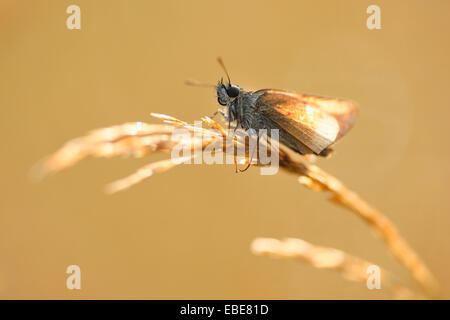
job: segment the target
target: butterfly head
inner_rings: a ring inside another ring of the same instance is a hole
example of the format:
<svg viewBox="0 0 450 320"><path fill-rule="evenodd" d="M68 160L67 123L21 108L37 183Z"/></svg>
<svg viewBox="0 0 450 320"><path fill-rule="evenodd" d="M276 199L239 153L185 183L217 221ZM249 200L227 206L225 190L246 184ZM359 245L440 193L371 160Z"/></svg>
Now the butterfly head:
<svg viewBox="0 0 450 320"><path fill-rule="evenodd" d="M225 84L224 85L222 81L216 86L216 91L217 95L218 103L223 106L229 106L234 99L238 97L241 91L241 88L235 85L230 84L232 83Z"/></svg>

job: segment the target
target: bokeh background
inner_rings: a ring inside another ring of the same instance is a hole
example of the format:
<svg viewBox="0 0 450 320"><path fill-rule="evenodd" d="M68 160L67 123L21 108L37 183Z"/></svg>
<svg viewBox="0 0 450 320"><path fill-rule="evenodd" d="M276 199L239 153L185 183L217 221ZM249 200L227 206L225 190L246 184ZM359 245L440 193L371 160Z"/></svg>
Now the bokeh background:
<svg viewBox="0 0 450 320"><path fill-rule="evenodd" d="M0 298L75 299L109 298L188 299L254 298L275 299L378 299L391 297L384 289L369 291L364 284L349 282L336 274L293 261L254 256L249 249L252 239L263 236L279 238L298 237L319 245L334 247L376 263L409 282L409 276L359 218L299 185L294 177L282 172L274 176L261 176L258 169L250 169L244 174L235 174L233 166L186 165L154 177L122 193L107 197L102 191L105 184L130 173L153 159L91 159L36 184L29 177L30 167L67 141L95 128L132 121L153 122L149 112L166 113L191 122L211 113L218 107L213 90L184 86L183 81L189 77L214 84L223 74L215 59L222 55L234 82L246 88L281 88L305 93L348 98L358 101L362 109L356 127L336 146L333 158L319 161L319 165L339 178L390 217L439 279L445 295L450 296L450 189L449 100L450 41L450 1L374 1L356 0L334 1L147 1L75 0L29 1L2 0L0 4L0 107L1 112L0 289ZM66 266L73 264L81 266L82 290L66 290ZM73 3L81 7L81 30L66 29L66 8ZM368 30L366 8L373 3L381 7L382 30Z"/></svg>

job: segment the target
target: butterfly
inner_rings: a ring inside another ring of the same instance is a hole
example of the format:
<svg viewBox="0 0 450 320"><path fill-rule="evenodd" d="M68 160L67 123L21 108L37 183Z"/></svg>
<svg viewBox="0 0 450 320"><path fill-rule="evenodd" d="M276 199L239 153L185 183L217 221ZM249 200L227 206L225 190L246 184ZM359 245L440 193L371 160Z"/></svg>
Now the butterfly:
<svg viewBox="0 0 450 320"><path fill-rule="evenodd" d="M348 100L310 95L275 89L263 89L255 91L249 91L232 84L228 73L222 60L218 58L219 63L227 75L228 83L224 84L222 79L215 87L218 103L226 107L223 115L228 122L230 128L230 122L236 122L236 127L244 130L253 129L257 131L261 129L279 129L279 142L302 155L312 154L325 157L332 152L331 146L346 134L353 126L356 120L359 108L355 102ZM188 84L201 85L192 81Z"/></svg>
<svg viewBox="0 0 450 320"><path fill-rule="evenodd" d="M244 130L253 129L278 129L280 142L302 155L311 154L326 156L332 151L331 146L348 132L353 126L356 120L358 112L358 106L354 101L295 93L283 90L273 89L263 89L255 91L247 91L231 83L228 73L220 57L219 62L227 74L229 84L225 84L221 80L216 87L217 98L219 104L226 107L225 117L229 122L236 121L236 125Z"/></svg>

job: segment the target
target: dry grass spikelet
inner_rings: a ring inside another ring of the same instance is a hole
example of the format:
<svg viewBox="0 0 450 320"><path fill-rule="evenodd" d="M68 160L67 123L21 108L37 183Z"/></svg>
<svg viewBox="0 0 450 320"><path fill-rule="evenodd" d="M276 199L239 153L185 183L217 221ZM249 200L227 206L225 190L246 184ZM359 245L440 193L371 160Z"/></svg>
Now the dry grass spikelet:
<svg viewBox="0 0 450 320"><path fill-rule="evenodd" d="M220 124L208 117L201 119L208 128L201 128L167 115L153 113L152 116L162 120L165 124L149 124L141 122L133 122L92 131L84 136L67 142L57 151L40 162L33 171L35 175L41 177L68 168L88 156L106 158L121 155L140 157L162 152L169 152L177 145L181 144L193 151L202 151L211 144L220 143L224 149L229 146L224 143L228 133ZM300 155L281 145L279 145L279 164L282 169L297 176L299 183L314 191L331 194L329 200L351 211L361 218L376 232L392 254L410 273L412 277L419 285L425 297L437 297L439 293L437 281L421 259L400 235L396 227L387 217L364 201L358 194L350 190L339 180L312 163L313 157ZM289 239L282 241L271 239L256 239L252 245L252 251L256 254L265 254L277 257L299 259L317 268L335 270L348 279L362 281L367 278L366 271L369 262L349 255L340 250L315 246L299 239ZM124 190L150 177L154 174L163 172L181 164L170 159L148 164L129 176L109 184L105 189L109 194ZM384 278L391 288L394 296L399 297L416 298L424 296L404 286L399 284L389 272L385 271ZM182 128L189 132L189 137L181 140L172 135L176 128ZM241 138L232 139L233 146L246 143ZM247 152L244 159L236 159L241 162L249 157ZM198 139L198 131L202 137Z"/></svg>

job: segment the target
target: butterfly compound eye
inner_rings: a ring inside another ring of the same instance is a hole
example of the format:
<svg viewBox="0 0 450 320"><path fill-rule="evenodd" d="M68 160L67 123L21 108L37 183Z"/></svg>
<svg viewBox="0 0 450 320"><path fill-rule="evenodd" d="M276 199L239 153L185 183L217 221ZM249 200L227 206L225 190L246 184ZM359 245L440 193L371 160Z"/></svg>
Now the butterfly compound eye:
<svg viewBox="0 0 450 320"><path fill-rule="evenodd" d="M226 90L227 94L229 97L234 98L238 96L240 91L239 87L232 85L230 85Z"/></svg>

